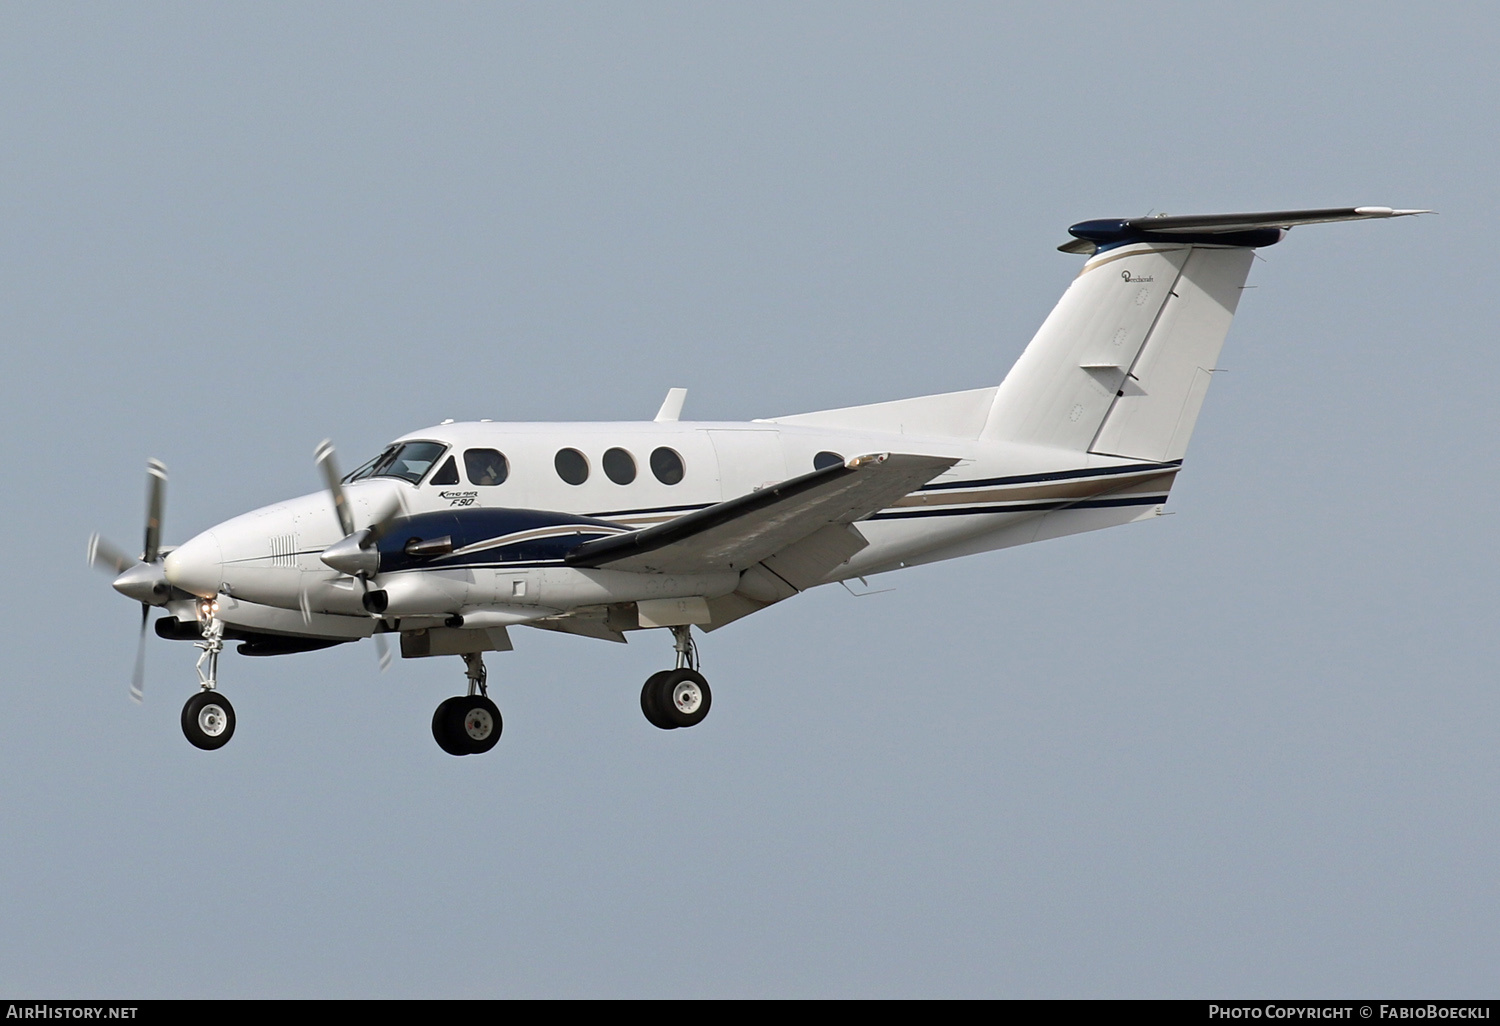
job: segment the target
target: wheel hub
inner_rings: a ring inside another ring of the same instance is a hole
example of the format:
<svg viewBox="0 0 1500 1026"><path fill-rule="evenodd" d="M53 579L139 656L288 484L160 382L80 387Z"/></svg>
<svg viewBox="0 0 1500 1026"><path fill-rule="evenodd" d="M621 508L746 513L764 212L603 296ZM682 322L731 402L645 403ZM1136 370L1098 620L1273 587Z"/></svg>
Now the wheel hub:
<svg viewBox="0 0 1500 1026"><path fill-rule="evenodd" d="M681 681L672 689L672 702L680 712L690 715L696 711L701 703L702 697L701 691L693 681Z"/></svg>
<svg viewBox="0 0 1500 1026"><path fill-rule="evenodd" d="M197 717L199 729L209 737L218 737L227 727L227 717L223 710L218 704L207 704L201 708Z"/></svg>
<svg viewBox="0 0 1500 1026"><path fill-rule="evenodd" d="M464 728L469 738L475 741L483 741L489 737L494 728L494 721L490 714L482 708L475 708L468 712L464 720Z"/></svg>

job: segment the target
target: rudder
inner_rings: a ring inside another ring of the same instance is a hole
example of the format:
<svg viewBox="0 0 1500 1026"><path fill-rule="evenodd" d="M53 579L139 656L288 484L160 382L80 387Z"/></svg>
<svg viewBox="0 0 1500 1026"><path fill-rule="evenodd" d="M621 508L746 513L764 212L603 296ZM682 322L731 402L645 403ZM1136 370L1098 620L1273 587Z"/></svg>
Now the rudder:
<svg viewBox="0 0 1500 1026"><path fill-rule="evenodd" d="M1162 462L1182 459L1255 255L1250 248L1190 247L1179 281L1167 296L1154 327L1119 389L1088 450L1095 453Z"/></svg>

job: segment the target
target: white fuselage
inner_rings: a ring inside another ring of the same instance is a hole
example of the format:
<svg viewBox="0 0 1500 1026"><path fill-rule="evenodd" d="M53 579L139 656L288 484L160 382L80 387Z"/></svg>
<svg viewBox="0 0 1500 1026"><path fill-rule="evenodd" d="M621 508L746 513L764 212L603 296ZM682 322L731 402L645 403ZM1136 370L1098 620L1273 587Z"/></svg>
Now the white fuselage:
<svg viewBox="0 0 1500 1026"><path fill-rule="evenodd" d="M397 498L407 515L454 509L493 508L548 510L596 518L631 528L649 526L812 471L819 453L850 456L889 451L955 458L960 462L925 488L856 526L870 544L825 578L828 582L1124 522L1151 514L1166 492L1176 467L1129 472L1139 461L1009 443L769 422L442 423L396 441L432 441L448 447L416 484L384 476L354 481L345 486L357 525L369 524ZM362 584L322 563L319 555L344 537L328 492L317 492L243 514L198 535L169 554L165 569L174 586L200 596L229 595L227 618L246 627L277 632L352 637L368 635L373 627L361 604ZM414 572L381 576L392 602L391 617L485 614L491 623L518 623L582 607L660 598L721 596L736 589L737 574L659 575L555 566L493 571ZM509 469L503 484L474 484L469 478L463 453L478 449L500 451ZM587 478L577 485L563 481L554 460L562 448L579 451L587 463ZM652 453L662 447L681 457L681 480L664 484L651 469ZM634 479L621 485L605 473L604 453L624 449L635 466ZM431 484L450 454L456 456L457 483ZM1118 493L1122 487L1137 497L1080 506L1079 497Z"/></svg>

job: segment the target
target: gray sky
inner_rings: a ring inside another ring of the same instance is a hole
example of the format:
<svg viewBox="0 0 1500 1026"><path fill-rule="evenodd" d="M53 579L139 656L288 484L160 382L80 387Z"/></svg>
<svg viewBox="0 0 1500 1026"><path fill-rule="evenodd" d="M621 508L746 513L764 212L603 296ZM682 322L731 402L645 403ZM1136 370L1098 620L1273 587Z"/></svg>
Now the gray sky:
<svg viewBox="0 0 1500 1026"><path fill-rule="evenodd" d="M7 5L0 13L0 417L11 452L0 719L0 993L129 996L893 995L904 996L1495 995L1500 952L1500 691L1497 687L1495 260L1484 236L1496 208L1496 16L1486 5L761 5ZM639 714L639 682L671 660L667 641L638 635L627 648L518 629L516 652L490 659L506 734L489 756L454 760L431 742L431 709L463 684L458 660L401 661L381 676L369 644L268 661L226 657L220 678L240 717L235 741L218 754L191 749L177 726L196 650L152 640L145 706L127 701L137 611L81 560L89 531L137 543L148 455L171 466L165 535L175 543L237 512L317 488L312 446L332 434L349 466L390 437L442 419L650 418L669 385L690 387L686 417L744 419L996 383L1079 267L1053 249L1082 218L1352 204L1436 207L1439 217L1299 229L1257 263L1165 520L889 575L875 598L824 588L711 635L702 647L715 711L694 731L657 732Z"/></svg>

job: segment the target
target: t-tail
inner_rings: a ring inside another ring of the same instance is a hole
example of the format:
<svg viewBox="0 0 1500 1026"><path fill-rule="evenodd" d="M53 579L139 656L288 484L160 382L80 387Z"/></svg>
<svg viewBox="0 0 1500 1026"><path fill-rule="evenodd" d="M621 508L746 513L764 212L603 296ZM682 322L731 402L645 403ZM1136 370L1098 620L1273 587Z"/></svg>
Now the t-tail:
<svg viewBox="0 0 1500 1026"><path fill-rule="evenodd" d="M1428 211L1360 207L1242 214L1155 217L1084 221L1069 228L1073 239L1058 249L1090 258L999 387L980 437L1159 464L1182 460L1247 277L1255 249L1277 243L1293 226L1409 215Z"/></svg>

